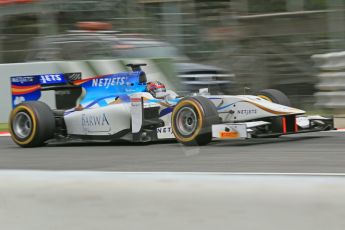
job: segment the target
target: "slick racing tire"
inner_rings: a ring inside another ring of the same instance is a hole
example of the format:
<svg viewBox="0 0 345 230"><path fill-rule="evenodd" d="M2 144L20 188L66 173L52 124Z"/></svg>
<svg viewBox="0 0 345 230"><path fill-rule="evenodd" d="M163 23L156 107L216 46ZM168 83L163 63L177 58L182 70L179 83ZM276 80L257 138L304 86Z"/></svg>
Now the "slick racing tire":
<svg viewBox="0 0 345 230"><path fill-rule="evenodd" d="M261 90L258 95L258 97L260 97L264 99L272 102L290 107L291 105L290 99L282 92L278 90L274 89L264 89L266 90ZM282 127L282 120L280 119L273 119L275 120L271 121L271 125L274 127ZM282 135L276 134L278 135L273 135L267 136L270 138L277 138L281 136Z"/></svg>
<svg viewBox="0 0 345 230"><path fill-rule="evenodd" d="M208 99L204 97L200 96L196 96L192 97L188 97L181 100L175 107L172 113L172 130L177 140L181 143L185 145L193 146L198 145L205 145L209 143L212 139L212 125L220 122L220 118L218 114L216 106Z"/></svg>
<svg viewBox="0 0 345 230"><path fill-rule="evenodd" d="M17 144L22 147L36 147L44 145L46 141L54 136L55 128L55 120L53 112L45 103L38 101L28 101L20 104L12 110L9 121L9 125L12 139Z"/></svg>
<svg viewBox="0 0 345 230"><path fill-rule="evenodd" d="M259 92L258 97L262 97L261 98L278 104L287 106L291 106L291 103L289 98L282 92L278 90L274 89L264 89ZM282 120L280 119L274 119L271 123L273 129L280 129L276 127L282 127ZM267 137L273 138L276 138L282 136L279 134L275 135L271 135Z"/></svg>
<svg viewBox="0 0 345 230"><path fill-rule="evenodd" d="M264 89L259 92L257 96L263 99L279 104L287 106L289 106L290 108L291 104L290 99L282 92L278 90L274 89Z"/></svg>

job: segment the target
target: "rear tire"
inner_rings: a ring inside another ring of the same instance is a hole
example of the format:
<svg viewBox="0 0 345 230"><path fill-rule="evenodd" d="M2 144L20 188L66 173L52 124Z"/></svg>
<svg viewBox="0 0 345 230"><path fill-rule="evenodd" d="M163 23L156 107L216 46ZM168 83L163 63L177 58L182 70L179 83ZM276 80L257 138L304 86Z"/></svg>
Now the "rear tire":
<svg viewBox="0 0 345 230"><path fill-rule="evenodd" d="M287 106L289 106L290 108L291 104L290 100L287 96L287 95L280 91L275 89L264 89L259 92L257 96L266 100L279 104Z"/></svg>
<svg viewBox="0 0 345 230"><path fill-rule="evenodd" d="M16 108L15 107L12 111L10 115L9 124L12 140L17 144L22 147L36 147L44 145L47 140L54 137L55 129L55 118L53 112L48 105L42 102L38 101L30 101L19 104Z"/></svg>
<svg viewBox="0 0 345 230"><path fill-rule="evenodd" d="M193 146L198 145L205 145L212 141L212 125L220 122L216 106L208 99L199 95L194 97L188 97L181 100L175 107L172 113L172 129L175 136L177 140L181 143L185 145Z"/></svg>

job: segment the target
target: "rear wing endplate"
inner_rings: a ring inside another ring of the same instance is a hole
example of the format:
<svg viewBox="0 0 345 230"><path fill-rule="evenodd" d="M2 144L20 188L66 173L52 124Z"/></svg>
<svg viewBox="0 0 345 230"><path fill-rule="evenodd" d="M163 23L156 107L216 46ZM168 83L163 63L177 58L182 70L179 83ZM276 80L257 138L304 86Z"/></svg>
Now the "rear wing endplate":
<svg viewBox="0 0 345 230"><path fill-rule="evenodd" d="M19 76L15 76L11 77L12 106L14 108L19 104L25 101L37 101L41 96L41 91L48 90L56 90L69 88L78 86L73 85L73 82L82 78L80 71L76 73L70 73L48 74L39 75Z"/></svg>

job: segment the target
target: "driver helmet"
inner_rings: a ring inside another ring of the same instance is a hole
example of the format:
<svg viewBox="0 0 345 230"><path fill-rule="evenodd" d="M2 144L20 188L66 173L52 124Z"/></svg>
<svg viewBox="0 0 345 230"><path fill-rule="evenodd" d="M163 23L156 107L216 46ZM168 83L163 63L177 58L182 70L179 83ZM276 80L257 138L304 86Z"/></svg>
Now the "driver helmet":
<svg viewBox="0 0 345 230"><path fill-rule="evenodd" d="M152 82L148 82L147 85L147 92L149 92L153 97L157 98L161 98L165 96L166 94L166 89L164 84L158 81L154 81Z"/></svg>

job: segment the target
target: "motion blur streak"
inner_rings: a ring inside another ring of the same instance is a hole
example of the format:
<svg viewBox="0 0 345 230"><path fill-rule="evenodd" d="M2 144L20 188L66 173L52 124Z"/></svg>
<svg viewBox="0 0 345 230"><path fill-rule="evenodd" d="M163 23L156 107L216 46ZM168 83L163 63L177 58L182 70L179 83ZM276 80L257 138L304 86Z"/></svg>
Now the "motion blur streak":
<svg viewBox="0 0 345 230"><path fill-rule="evenodd" d="M344 208L345 177L309 176L253 175L166 173L128 173L94 172L6 171L1 171L0 176L0 188L2 201L5 205L0 209L0 226L4 229L22 229L24 223L27 230L46 229L52 228L80 230L89 229L162 229L188 229L197 230L210 229L215 226L219 229L227 229L232 226L237 229L250 230L260 225L260 229L274 230L278 229L287 230L293 229L302 230L309 229L318 230L329 229L340 230L345 228L344 213ZM28 212L19 207L30 207L33 212Z"/></svg>
<svg viewBox="0 0 345 230"><path fill-rule="evenodd" d="M303 107L311 108L315 102L313 94L317 91L314 86L318 79L310 57L315 54L343 51L345 47L345 31L344 0L320 0L316 1L302 0L275 1L257 0L206 0L202 1L186 0L175 1L153 0L97 0L93 1L45 0L25 1L0 1L0 8L0 63L31 61L41 60L45 61L62 60L144 57L172 57L178 61L185 60L187 56L196 63L212 65L222 68L219 70L190 67L190 71L178 74L199 74L201 70L206 74L214 76L205 77L205 82L226 82L225 90L222 84L214 85L221 92L228 90L241 92L245 86L253 91L265 88L277 88L289 95L296 107ZM186 78L198 84L199 79ZM239 87L233 87L235 83Z"/></svg>
<svg viewBox="0 0 345 230"><path fill-rule="evenodd" d="M204 147L185 147L174 142L166 143L157 143L143 146L125 142L109 144L104 143L84 144L80 143L58 144L41 148L26 149L18 148L9 137L0 138L0 169L19 169L62 170L114 171L143 172L235 172L260 173L345 173L344 148L345 150L344 132L322 132L276 138L254 139L244 141L216 142Z"/></svg>

